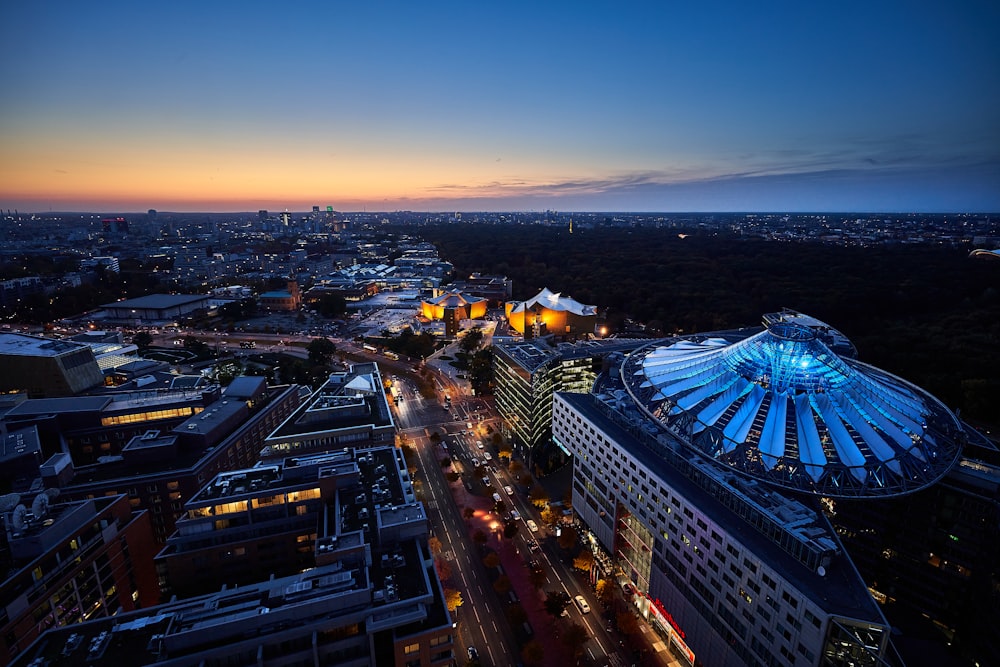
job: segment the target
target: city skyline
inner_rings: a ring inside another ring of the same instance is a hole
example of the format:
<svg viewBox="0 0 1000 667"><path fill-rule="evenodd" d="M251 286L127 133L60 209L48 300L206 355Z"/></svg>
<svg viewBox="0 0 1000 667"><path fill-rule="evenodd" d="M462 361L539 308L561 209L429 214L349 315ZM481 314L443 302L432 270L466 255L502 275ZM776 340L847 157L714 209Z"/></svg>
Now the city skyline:
<svg viewBox="0 0 1000 667"><path fill-rule="evenodd" d="M316 204L342 210L838 211L983 212L1000 210L1000 6L969 0L944 6L931 3L842 4L830 8L789 3L758 6L670 7L645 2L625 8L561 3L493 7L463 4L370 6L306 3L279 11L229 3L143 7L119 2L53 11L21 3L0 10L7 26L17 26L0 46L0 80L6 93L0 107L0 208L25 211L194 211L307 210Z"/></svg>

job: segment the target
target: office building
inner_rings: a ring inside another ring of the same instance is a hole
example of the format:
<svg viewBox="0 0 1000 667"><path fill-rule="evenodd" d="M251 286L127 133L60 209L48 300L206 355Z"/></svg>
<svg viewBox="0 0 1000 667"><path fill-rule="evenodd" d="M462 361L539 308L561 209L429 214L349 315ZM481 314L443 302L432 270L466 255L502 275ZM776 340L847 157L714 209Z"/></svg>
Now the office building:
<svg viewBox="0 0 1000 667"><path fill-rule="evenodd" d="M300 407L266 437L260 456L261 461L274 462L288 457L351 447L364 447L394 444L396 427L389 408L384 381L376 363L352 364L348 371L331 374L325 383Z"/></svg>
<svg viewBox="0 0 1000 667"><path fill-rule="evenodd" d="M605 358L612 353L632 350L646 342L632 339L614 339L553 344L548 338L533 338L528 340L506 340L494 339L493 354L496 407L502 419L501 429L522 457L533 462L543 462L547 456L559 460L558 452L549 451L536 461L536 454L547 449L551 441L552 396L557 392L585 393L589 391L602 367Z"/></svg>
<svg viewBox="0 0 1000 667"><path fill-rule="evenodd" d="M127 496L106 496L87 500L67 501L48 491L32 497L15 495L0 498L4 530L0 538L0 562L5 576L0 588L0 630L4 639L0 646L0 663L7 664L48 629L78 624L91 619L105 618L155 604L160 600L152 559L155 553L148 513L131 509Z"/></svg>
<svg viewBox="0 0 1000 667"><path fill-rule="evenodd" d="M256 665L263 664L443 666L455 664L452 624L428 547L428 520L423 504L417 501L402 452L391 445L356 450L351 447L294 457L219 474L185 504L185 515L156 561L167 592L186 598L133 614L122 614L111 622L96 622L49 634L37 641L18 664L39 660L135 665Z"/></svg>
<svg viewBox="0 0 1000 667"><path fill-rule="evenodd" d="M266 437L300 405L304 388L295 385L268 388L262 378L238 378L221 393L217 387L189 390L154 390L60 399L27 400L9 409L3 417L4 426L9 432L35 427L41 445L43 464L36 474L46 488L59 489L62 498L84 499L125 493L133 508L149 509L155 540L162 544L173 531L175 519L182 513L183 501L193 495L218 472L244 467L256 463Z"/></svg>
<svg viewBox="0 0 1000 667"><path fill-rule="evenodd" d="M573 508L637 592L635 603L689 663L712 665L893 665L888 624L821 508L841 497L876 503L931 487L953 468L966 436L959 420L932 396L899 378L836 353L833 348L850 349L830 327L792 312L766 316L767 328L672 338L637 350L600 378L590 394L556 394L553 410L553 438L574 455Z"/></svg>

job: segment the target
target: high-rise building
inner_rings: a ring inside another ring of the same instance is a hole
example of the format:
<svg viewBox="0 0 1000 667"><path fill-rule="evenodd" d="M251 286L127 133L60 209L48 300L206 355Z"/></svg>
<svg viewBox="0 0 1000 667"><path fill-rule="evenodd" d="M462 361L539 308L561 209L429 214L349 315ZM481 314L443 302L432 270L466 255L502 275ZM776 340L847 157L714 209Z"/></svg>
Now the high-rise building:
<svg viewBox="0 0 1000 667"><path fill-rule="evenodd" d="M552 344L548 339L536 338L522 341L495 340L493 360L496 406L503 419L501 429L523 458L536 463L536 455L551 443L552 396L556 392L588 393L601 368L604 358L615 352L624 352L640 346L644 341L629 339ZM559 458L557 452L547 452L547 455Z"/></svg>
<svg viewBox="0 0 1000 667"><path fill-rule="evenodd" d="M765 317L767 328L671 338L635 351L599 379L592 394L555 394L552 420L554 441L574 454L573 506L599 545L613 555L622 577L636 591L635 603L692 665L875 665L895 663L888 624L821 508L838 497L877 503L934 485L956 464L966 434L960 421L932 396L901 379L833 351L850 347L828 326L793 312Z"/></svg>

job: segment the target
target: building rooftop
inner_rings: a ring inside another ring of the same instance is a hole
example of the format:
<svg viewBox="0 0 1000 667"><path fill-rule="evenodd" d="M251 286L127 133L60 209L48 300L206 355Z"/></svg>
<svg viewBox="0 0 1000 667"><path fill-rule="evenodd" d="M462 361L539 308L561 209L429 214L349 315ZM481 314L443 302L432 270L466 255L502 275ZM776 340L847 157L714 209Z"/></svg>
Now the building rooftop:
<svg viewBox="0 0 1000 667"><path fill-rule="evenodd" d="M9 333L0 333L0 355L5 355L55 357L74 350L90 349L87 344L66 340L48 338L23 334Z"/></svg>
<svg viewBox="0 0 1000 667"><path fill-rule="evenodd" d="M204 295L154 294L131 299L123 300L100 305L103 308L114 308L118 309L127 308L147 308L158 309L175 307L201 301L206 300L210 297Z"/></svg>
<svg viewBox="0 0 1000 667"><path fill-rule="evenodd" d="M880 370L835 353L823 340L822 323L811 318L765 319L768 328L755 334L684 336L653 345L632 355L621 368L627 391L647 412L712 461L785 488L836 497L887 496L912 492L934 483L948 472L961 454L962 427L957 418L939 401L916 386Z"/></svg>
<svg viewBox="0 0 1000 667"><path fill-rule="evenodd" d="M563 296L559 293L555 293L544 287L537 295L516 305L511 312L515 313L530 310L537 305L541 306L550 310L565 311L582 316L592 315L597 316L596 306L583 304L567 296Z"/></svg>
<svg viewBox="0 0 1000 667"><path fill-rule="evenodd" d="M282 442L290 437L367 426L374 428L384 427L395 428L384 392L381 375L375 363L354 364L348 373L333 373L325 384L313 394L311 398L269 435L265 444Z"/></svg>

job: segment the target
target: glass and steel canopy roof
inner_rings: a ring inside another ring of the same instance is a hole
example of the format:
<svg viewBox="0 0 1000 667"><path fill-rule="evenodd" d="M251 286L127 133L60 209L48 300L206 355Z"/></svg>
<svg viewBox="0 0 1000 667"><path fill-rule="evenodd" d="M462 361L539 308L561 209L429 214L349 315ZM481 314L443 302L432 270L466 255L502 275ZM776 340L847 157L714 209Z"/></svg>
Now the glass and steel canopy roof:
<svg viewBox="0 0 1000 667"><path fill-rule="evenodd" d="M627 359L622 373L629 391L643 409L693 447L718 462L777 485L828 496L852 497L909 493L937 481L956 462L961 450L958 419L934 397L900 378L832 352L812 328L794 322L773 322L762 332L744 338L691 336L639 351Z"/></svg>

